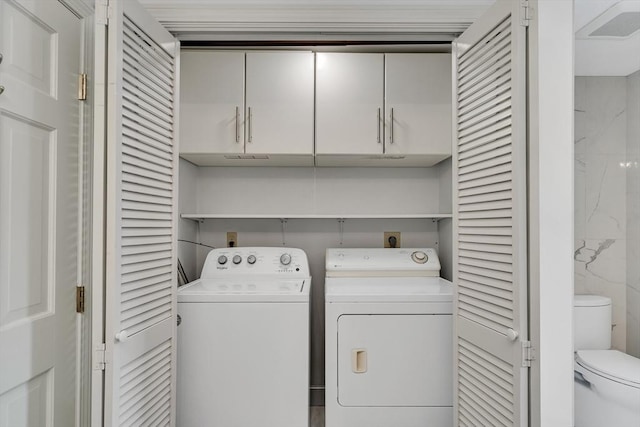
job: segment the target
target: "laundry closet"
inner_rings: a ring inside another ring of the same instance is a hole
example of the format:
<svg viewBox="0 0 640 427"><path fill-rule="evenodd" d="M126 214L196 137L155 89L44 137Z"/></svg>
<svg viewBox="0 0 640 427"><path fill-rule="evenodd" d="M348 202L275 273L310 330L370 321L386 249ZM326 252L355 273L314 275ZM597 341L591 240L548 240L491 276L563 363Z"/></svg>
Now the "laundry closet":
<svg viewBox="0 0 640 427"><path fill-rule="evenodd" d="M340 46L339 52L288 50L191 49L183 44L181 55L180 194L180 260L190 281L198 277L209 247L226 247L228 232L238 238L230 245L298 247L308 254L313 282L311 300L311 404L324 404L324 265L326 248L390 247L384 232L400 232L396 247L434 247L439 253L444 277L451 278L452 234L451 221L451 57L448 46L379 47ZM423 51L407 53L408 49Z"/></svg>

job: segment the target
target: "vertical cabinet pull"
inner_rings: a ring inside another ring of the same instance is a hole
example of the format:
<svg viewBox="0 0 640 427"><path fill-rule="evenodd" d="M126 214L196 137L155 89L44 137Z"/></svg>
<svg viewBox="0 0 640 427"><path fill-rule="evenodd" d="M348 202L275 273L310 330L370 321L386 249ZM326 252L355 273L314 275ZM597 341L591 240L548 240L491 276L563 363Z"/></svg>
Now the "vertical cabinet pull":
<svg viewBox="0 0 640 427"><path fill-rule="evenodd" d="M248 107L248 142L251 143L252 141L252 114L251 107Z"/></svg>
<svg viewBox="0 0 640 427"><path fill-rule="evenodd" d="M239 113L239 108L240 107L236 106L235 117L235 135L236 143L240 143L239 126L239 120L240 122Z"/></svg>
<svg viewBox="0 0 640 427"><path fill-rule="evenodd" d="M393 144L394 142L394 108L391 108L390 117L390 144Z"/></svg>
<svg viewBox="0 0 640 427"><path fill-rule="evenodd" d="M352 371L355 373L363 373L367 372L367 354L366 349L358 349L352 349Z"/></svg>
<svg viewBox="0 0 640 427"><path fill-rule="evenodd" d="M380 143L381 143L381 134L380 130L381 114L381 108L378 108L377 113L377 142Z"/></svg>

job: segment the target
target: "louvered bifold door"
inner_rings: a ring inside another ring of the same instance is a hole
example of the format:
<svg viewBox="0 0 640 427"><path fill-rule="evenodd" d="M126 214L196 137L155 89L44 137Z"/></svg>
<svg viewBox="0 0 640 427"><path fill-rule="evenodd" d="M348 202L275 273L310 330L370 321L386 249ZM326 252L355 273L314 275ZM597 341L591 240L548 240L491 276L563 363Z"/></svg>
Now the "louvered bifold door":
<svg viewBox="0 0 640 427"><path fill-rule="evenodd" d="M179 47L175 39L134 0L111 0L108 27L107 141L106 318L105 426L175 426L176 298L177 163L178 159L176 106L178 98L177 79Z"/></svg>
<svg viewBox="0 0 640 427"><path fill-rule="evenodd" d="M455 417L459 426L526 426L528 417L528 370L523 366L522 349L528 337L527 326L526 203L526 70L525 65L526 31L520 20L519 1L499 1L455 41L453 50L456 129L453 153L454 207L455 359Z"/></svg>

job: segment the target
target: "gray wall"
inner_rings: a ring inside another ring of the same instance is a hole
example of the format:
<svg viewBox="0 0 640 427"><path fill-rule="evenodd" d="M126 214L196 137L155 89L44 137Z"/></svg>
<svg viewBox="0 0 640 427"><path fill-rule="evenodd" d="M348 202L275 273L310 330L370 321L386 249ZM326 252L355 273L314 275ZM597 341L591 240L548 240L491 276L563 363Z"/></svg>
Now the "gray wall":
<svg viewBox="0 0 640 427"><path fill-rule="evenodd" d="M640 358L640 169L640 70L627 77L627 114L628 118L627 137L627 180L626 184L627 204L627 285L626 291L627 301L627 352Z"/></svg>
<svg viewBox="0 0 640 427"><path fill-rule="evenodd" d="M180 213L266 214L384 214L451 213L451 161L447 160L432 168L253 168L196 167L185 161L181 161L180 182ZM441 256L444 274L448 275L451 270L451 220L411 219L345 219L341 243L339 222L335 219L288 219L284 236L284 245L302 248L308 254L312 277L311 310L311 386L319 388L312 393L312 404L323 404L324 366L324 265L326 247L383 247L383 231L401 231L401 247L433 247L444 252ZM180 220L180 237L217 247L226 245L226 231L237 231L239 246L283 246L283 235L280 221L276 219L223 219L207 220L198 226L194 221ZM181 262L189 272L195 270L197 278L209 249L205 247L180 243Z"/></svg>

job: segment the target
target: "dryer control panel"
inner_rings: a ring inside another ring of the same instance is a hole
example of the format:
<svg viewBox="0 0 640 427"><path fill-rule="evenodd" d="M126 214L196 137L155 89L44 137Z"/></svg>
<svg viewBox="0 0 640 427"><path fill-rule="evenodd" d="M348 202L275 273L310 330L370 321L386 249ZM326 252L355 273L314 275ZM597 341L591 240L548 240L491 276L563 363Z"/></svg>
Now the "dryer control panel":
<svg viewBox="0 0 640 427"><path fill-rule="evenodd" d="M220 248L211 250L207 256L200 278L218 278L227 274L252 276L257 275L263 276L282 275L289 277L306 277L310 275L307 256L303 250L296 248L266 247L236 247L232 248Z"/></svg>
<svg viewBox="0 0 640 427"><path fill-rule="evenodd" d="M434 248L400 248L396 249L382 248L372 248L340 249L326 249L326 277L408 276L439 276L441 267L437 253Z"/></svg>

